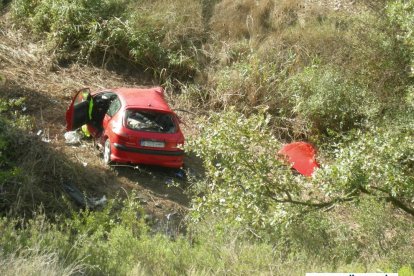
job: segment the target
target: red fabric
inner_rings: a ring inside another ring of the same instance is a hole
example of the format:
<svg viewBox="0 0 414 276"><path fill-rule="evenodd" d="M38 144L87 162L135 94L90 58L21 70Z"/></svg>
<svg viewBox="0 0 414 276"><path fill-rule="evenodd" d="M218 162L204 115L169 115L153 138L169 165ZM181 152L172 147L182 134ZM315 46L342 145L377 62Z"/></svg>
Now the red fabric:
<svg viewBox="0 0 414 276"><path fill-rule="evenodd" d="M288 161L292 164L292 167L300 173L305 176L311 176L315 169L319 166L315 159L316 155L316 151L312 145L308 143L304 142L295 142L288 144L284 145L278 153L286 157Z"/></svg>

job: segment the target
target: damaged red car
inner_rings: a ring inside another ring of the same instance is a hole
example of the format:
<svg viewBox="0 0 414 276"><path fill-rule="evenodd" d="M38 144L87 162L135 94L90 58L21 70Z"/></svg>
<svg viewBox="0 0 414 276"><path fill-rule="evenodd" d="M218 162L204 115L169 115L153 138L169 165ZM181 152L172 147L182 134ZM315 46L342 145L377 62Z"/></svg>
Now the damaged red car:
<svg viewBox="0 0 414 276"><path fill-rule="evenodd" d="M179 125L179 118L168 105L164 97L164 90L160 87L153 88L118 88L105 90L92 93L88 87L77 92L66 112L66 127L67 131L75 130L85 125L91 136L103 146L103 161L108 164L112 162L156 165L165 167L178 168L183 167L184 152L182 148L184 137Z"/></svg>

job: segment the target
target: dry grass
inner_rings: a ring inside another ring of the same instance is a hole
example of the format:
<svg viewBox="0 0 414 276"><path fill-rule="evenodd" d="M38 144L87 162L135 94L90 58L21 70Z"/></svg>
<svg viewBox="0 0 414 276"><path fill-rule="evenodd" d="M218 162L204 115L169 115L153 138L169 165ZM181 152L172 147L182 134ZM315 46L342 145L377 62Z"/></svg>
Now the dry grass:
<svg viewBox="0 0 414 276"><path fill-rule="evenodd" d="M217 35L219 40L239 40L244 38L261 40L263 38L280 32L287 28L298 24L302 26L306 25L307 21L317 18L322 18L327 13L332 11L349 13L361 10L361 6L350 0L335 1L329 0L318 1L304 0L265 0L261 1L247 0L238 1L224 0L216 4L214 14L210 22L213 35Z"/></svg>
<svg viewBox="0 0 414 276"><path fill-rule="evenodd" d="M202 6L200 1L185 0L179 1L158 0L154 1L140 1L139 4L133 4L131 8L153 17L157 20L162 28L167 29L167 32L164 43L168 45L173 44L178 39L191 36L198 35L203 31L202 12Z"/></svg>
<svg viewBox="0 0 414 276"><path fill-rule="evenodd" d="M80 87L89 86L93 88L116 87L125 84L126 81L131 85L137 84L129 79L105 70L88 66L83 66L79 64L73 64L67 67L62 67L57 64L53 54L46 52L44 45L40 43L35 44L27 39L27 33L12 30L12 26L7 22L1 22L3 29L0 33L1 40L0 47L0 69L7 79L17 81L19 86L26 87L33 90L46 91L48 95L59 96L70 96L74 89ZM139 79L134 80L139 82Z"/></svg>
<svg viewBox="0 0 414 276"><path fill-rule="evenodd" d="M275 31L281 25L286 25L295 24L297 17L297 11L301 9L299 0L286 1L279 1L271 0L259 1L249 0L237 1L223 0L216 5L213 16L210 23L213 36L217 36L217 40L236 41L242 39L259 39Z"/></svg>
<svg viewBox="0 0 414 276"><path fill-rule="evenodd" d="M124 85L124 79L120 76L98 68L87 67L76 64L66 68L59 67L55 62L54 58L46 53L42 44L35 44L27 41L27 34L12 30L6 19L1 23L0 42L0 72L8 81L2 86L1 98L6 99L25 97L28 108L23 114L31 116L34 120L33 125L33 133L28 134L16 129L9 133L15 137L15 154L18 159L17 163L23 172L20 182L12 186L8 192L10 197L20 198L19 200L10 202L10 208L16 213L23 210L34 210L41 202L47 211L51 210L58 211L67 208L61 197L61 184L67 181L72 181L82 188L89 188L90 193L96 190L96 183L105 183L105 175L96 168L96 173L92 173L92 168L85 169L76 157L65 145L63 137L64 130L64 114L67 106L75 90L87 86L94 88L112 87ZM51 143L45 143L40 140L41 136L46 139ZM41 129L42 135L37 137L36 133Z"/></svg>
<svg viewBox="0 0 414 276"><path fill-rule="evenodd" d="M220 53L212 60L232 60L229 56L223 56L223 52L231 55L227 49L237 47L243 40L247 40L251 52L281 51L286 53L290 47L297 47L296 51L305 51L309 53L325 53L330 56L333 50L344 42L338 38L338 31L334 23L323 23L329 18L345 17L368 9L366 1L357 3L351 0L340 0L336 1L330 0L317 1L305 0L268 0L260 1L248 0L236 1L224 0L216 4L214 12L210 22L212 40L215 47L211 52Z"/></svg>
<svg viewBox="0 0 414 276"><path fill-rule="evenodd" d="M65 132L65 111L75 91L83 87L91 87L92 90L115 87L133 87L158 84L147 81L140 75L130 76L122 75L100 68L75 63L64 67L57 64L53 56L46 51L42 42L33 43L27 33L13 29L6 16L0 18L0 74L7 80L0 88L0 98L7 100L24 97L27 110L20 112L34 119L31 132L16 130L14 135L23 141L15 147L17 163L23 172L23 177L8 193L9 207L16 212L27 210L28 215L38 204L43 204L46 211L54 211L58 212L67 210L67 205L62 200L62 185L70 181L91 196L113 198L116 194L125 195L124 190L137 189L146 202L147 210L162 218L166 214L183 209L182 203L186 196L176 194L165 186L165 179L169 173L145 171L120 170L109 169L102 164L99 151L94 149L91 141L83 141L81 145L75 147L67 146L63 136ZM170 193L179 198L178 203L168 198ZM49 143L42 142L41 138L48 139ZM22 199L15 201L17 194ZM42 135L35 135L41 129ZM122 171L122 176L116 177Z"/></svg>
<svg viewBox="0 0 414 276"><path fill-rule="evenodd" d="M59 256L54 253L43 253L31 250L29 250L22 253L9 255L5 258L0 258L0 274L6 276L18 275L21 276L40 275L51 276L57 276L76 275L83 274L84 269L82 265L78 264L64 264L59 260Z"/></svg>
<svg viewBox="0 0 414 276"><path fill-rule="evenodd" d="M10 25L6 22L1 22L2 31L0 34L0 73L7 79L7 83L3 88L2 96L10 98L15 97L27 97L30 107L29 109L36 118L36 127L42 129L49 129L52 136L56 135L63 131L62 126L55 123L59 120L64 123L64 111L71 99L74 92L83 87L91 87L92 89L122 86L127 82L124 77L120 76L99 68L89 67L78 64L74 64L67 67L60 67L56 62L53 56L47 53L41 43L35 44L27 40L27 34L22 32L13 31ZM134 85L135 83L128 80L129 85Z"/></svg>

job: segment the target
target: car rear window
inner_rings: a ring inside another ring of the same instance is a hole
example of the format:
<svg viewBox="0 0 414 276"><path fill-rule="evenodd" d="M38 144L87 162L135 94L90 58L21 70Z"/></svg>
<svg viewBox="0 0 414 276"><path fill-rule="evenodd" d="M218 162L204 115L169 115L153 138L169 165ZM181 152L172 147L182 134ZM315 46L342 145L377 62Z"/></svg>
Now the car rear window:
<svg viewBox="0 0 414 276"><path fill-rule="evenodd" d="M177 128L173 118L172 114L153 111L141 110L127 110L125 117L125 123L126 127L133 130L163 133L175 133Z"/></svg>

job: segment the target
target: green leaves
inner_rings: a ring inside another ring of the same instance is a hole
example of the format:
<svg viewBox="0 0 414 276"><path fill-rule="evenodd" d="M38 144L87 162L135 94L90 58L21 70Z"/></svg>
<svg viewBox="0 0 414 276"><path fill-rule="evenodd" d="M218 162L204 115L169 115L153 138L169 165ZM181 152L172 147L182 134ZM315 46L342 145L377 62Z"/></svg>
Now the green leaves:
<svg viewBox="0 0 414 276"><path fill-rule="evenodd" d="M409 48L411 53L412 66L414 66L414 1L410 0L406 1L399 0L389 4L387 7L387 11L393 23L400 27L401 31L398 35L398 38L402 40ZM413 69L411 67L411 73L413 73Z"/></svg>
<svg viewBox="0 0 414 276"><path fill-rule="evenodd" d="M295 116L307 122L320 132L326 132L327 130L344 131L351 129L359 125L365 120L373 117L378 113L379 105L376 95L352 81L343 76L340 71L328 66L313 65L308 67L287 81L284 93L292 107L291 113L286 116Z"/></svg>
<svg viewBox="0 0 414 276"><path fill-rule="evenodd" d="M386 199L391 201L396 207L401 209L414 216L414 207L413 203L414 195L414 173L413 168L414 144L412 124L406 125L396 125L385 129L377 127L372 129L367 133L360 132L355 135L354 140L348 143L341 144L338 148L335 155L335 160L322 166L322 169L318 171L313 179L315 185L323 185L325 193L329 193L331 198L340 198L346 195L360 196L362 194L367 194L378 199Z"/></svg>
<svg viewBox="0 0 414 276"><path fill-rule="evenodd" d="M268 130L270 116L263 112L249 117L230 109L230 111L213 115L205 121L199 123L201 133L200 137L188 142L187 149L203 159L207 177L203 185L196 185L193 192L202 194L202 198L196 198L193 203L193 211L203 216L208 213L224 214L230 223L247 223L259 228L265 227L273 223L275 212L280 212L272 197L284 198L286 190L294 196L299 189L289 169L276 155L281 145Z"/></svg>
<svg viewBox="0 0 414 276"><path fill-rule="evenodd" d="M159 20L143 12L129 12L129 0L116 0L94 1L78 0L73 1L61 0L56 1L48 0L40 0L35 2L26 0L15 0L12 8L14 20L29 29L37 36L42 38L47 37L47 43L50 51L58 54L58 59L67 60L80 60L97 62L101 65L115 58L115 62L134 64L158 74L165 68L173 70L183 67L192 67L191 62L181 63L174 59L170 49L162 44L165 36L164 28L159 24Z"/></svg>
<svg viewBox="0 0 414 276"><path fill-rule="evenodd" d="M338 144L331 160L324 160L321 167L312 178L306 178L300 175L294 177L289 168L289 164L285 164L277 155L281 145L269 130L270 116L263 112L248 117L231 109L228 111L214 114L198 123L200 135L187 143L186 150L195 154L204 161L205 177L192 186L193 199L192 218L197 221L211 214L225 218L225 223L247 225L261 230L288 225L290 220L311 210L328 208L349 201L358 200L364 193L379 200L386 199L392 202L394 206L414 215L412 202L414 198L414 176L412 171L414 151L413 133L409 125L397 125L390 129L373 128L367 133L357 132Z"/></svg>
<svg viewBox="0 0 414 276"><path fill-rule="evenodd" d="M58 60L71 61L79 60L96 63L103 65L110 61L114 64L131 65L136 65L157 75L164 73L164 78L175 74L183 78L187 78L194 74L196 68L193 58L187 53L193 51L193 45L189 45L188 48L183 49L181 41L176 40L169 45L163 43L166 38L167 28L160 23L160 16L165 17L163 13L154 17L151 11L131 10L134 3L128 0L113 0L97 1L77 0L73 1L63 0L41 0L37 1L17 0L12 4L13 18L20 26L24 26L31 31L38 37L42 39L46 38L47 46L49 51L57 54ZM180 59L177 61L177 52L175 48L181 47ZM165 69L170 69L166 77Z"/></svg>

